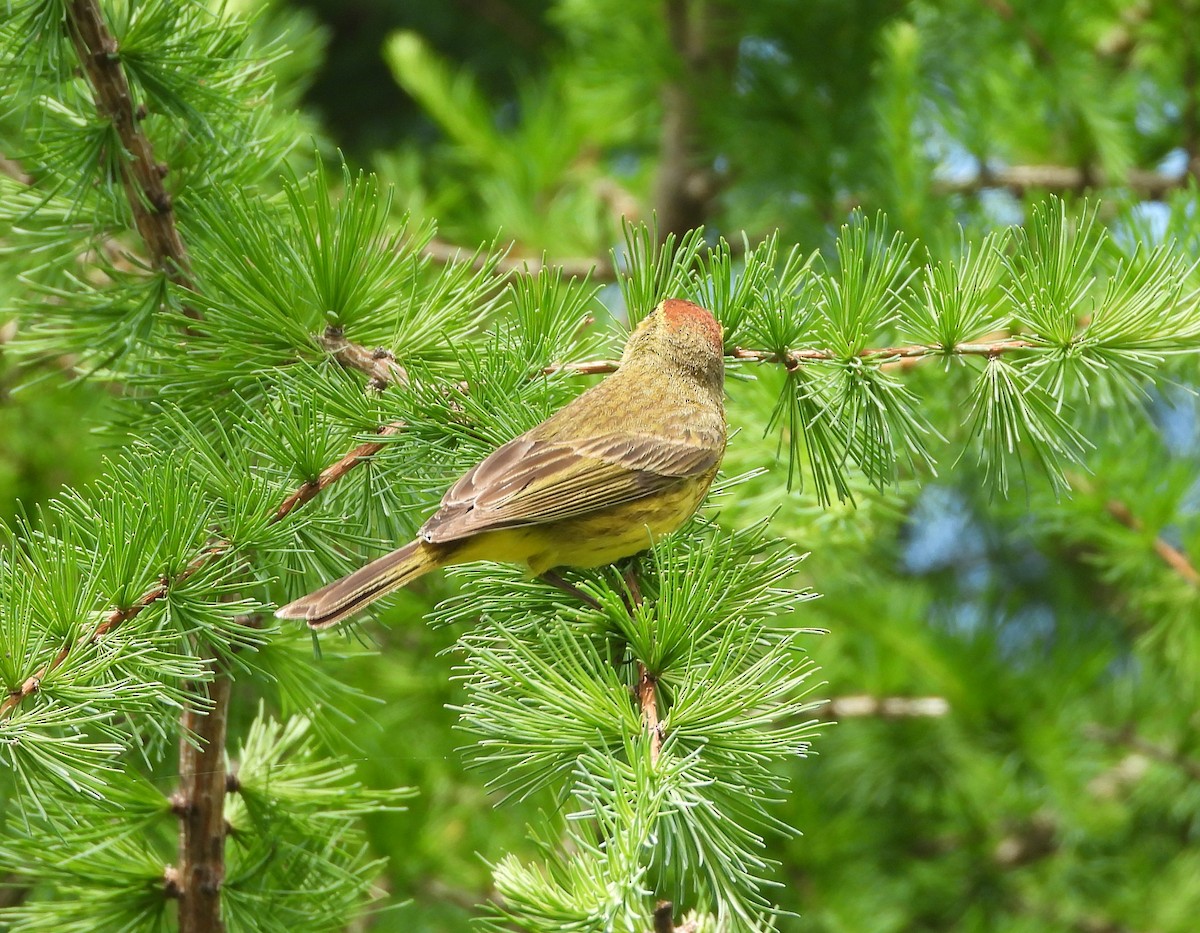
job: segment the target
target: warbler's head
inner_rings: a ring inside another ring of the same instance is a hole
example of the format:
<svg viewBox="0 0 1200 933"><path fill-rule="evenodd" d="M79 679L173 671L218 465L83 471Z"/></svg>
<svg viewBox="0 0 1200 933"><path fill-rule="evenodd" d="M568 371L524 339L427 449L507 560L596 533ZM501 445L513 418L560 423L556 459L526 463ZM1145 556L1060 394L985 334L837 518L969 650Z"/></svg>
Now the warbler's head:
<svg viewBox="0 0 1200 933"><path fill-rule="evenodd" d="M622 357L622 364L652 355L708 383L722 384L724 371L723 359L724 348L722 327L708 310L686 300L667 298L640 322L630 337Z"/></svg>

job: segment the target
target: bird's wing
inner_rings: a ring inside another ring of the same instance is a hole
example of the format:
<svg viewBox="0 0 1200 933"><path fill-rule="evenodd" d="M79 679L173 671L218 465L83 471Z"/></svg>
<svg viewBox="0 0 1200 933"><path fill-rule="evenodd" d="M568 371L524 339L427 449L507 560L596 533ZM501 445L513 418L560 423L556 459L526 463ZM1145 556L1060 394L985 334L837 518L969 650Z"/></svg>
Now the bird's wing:
<svg viewBox="0 0 1200 933"><path fill-rule="evenodd" d="M687 478L700 476L715 469L721 457L721 447L635 434L612 434L571 442L535 440L525 435L505 444L460 479L444 496L440 509L423 526L420 533L425 540L435 542L452 541L484 530L550 522L587 514L646 496Z"/></svg>

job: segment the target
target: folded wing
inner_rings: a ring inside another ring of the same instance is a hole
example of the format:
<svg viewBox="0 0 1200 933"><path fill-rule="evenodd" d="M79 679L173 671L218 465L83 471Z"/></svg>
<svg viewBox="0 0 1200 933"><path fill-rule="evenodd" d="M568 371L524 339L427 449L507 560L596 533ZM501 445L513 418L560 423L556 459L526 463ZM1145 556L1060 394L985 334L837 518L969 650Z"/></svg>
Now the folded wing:
<svg viewBox="0 0 1200 933"><path fill-rule="evenodd" d="M452 541L485 530L551 522L588 514L638 499L715 469L721 457L721 445L707 445L634 434L613 434L569 442L536 440L523 435L502 446L464 476L445 494L439 511L426 522L419 534L430 542Z"/></svg>

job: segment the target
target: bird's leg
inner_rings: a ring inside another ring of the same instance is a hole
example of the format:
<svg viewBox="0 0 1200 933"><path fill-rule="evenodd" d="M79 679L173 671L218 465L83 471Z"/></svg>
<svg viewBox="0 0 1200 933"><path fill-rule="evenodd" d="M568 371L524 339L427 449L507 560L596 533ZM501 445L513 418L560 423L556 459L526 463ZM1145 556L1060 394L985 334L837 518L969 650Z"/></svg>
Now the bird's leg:
<svg viewBox="0 0 1200 933"><path fill-rule="evenodd" d="M622 571L623 577L627 591L626 604L631 616L635 613L636 607L642 605L643 599L637 577L637 559L633 558Z"/></svg>
<svg viewBox="0 0 1200 933"><path fill-rule="evenodd" d="M598 601L569 582L554 570L549 570L539 575L540 579L590 606L598 611L602 611L602 607Z"/></svg>
<svg viewBox="0 0 1200 933"><path fill-rule="evenodd" d="M663 742L663 729L659 716L657 690L658 677L640 659L637 663L637 681L632 690L636 696L650 744L651 764L658 762ZM637 558L635 557L623 568L622 573L627 592L626 604L631 616L642 603L643 599L637 576Z"/></svg>

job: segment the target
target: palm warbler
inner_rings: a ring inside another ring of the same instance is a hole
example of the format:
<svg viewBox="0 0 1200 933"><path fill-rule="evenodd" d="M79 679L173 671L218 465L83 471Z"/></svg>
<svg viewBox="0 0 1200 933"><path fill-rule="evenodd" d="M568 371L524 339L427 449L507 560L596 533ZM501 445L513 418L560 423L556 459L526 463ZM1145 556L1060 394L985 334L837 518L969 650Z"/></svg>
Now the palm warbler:
<svg viewBox="0 0 1200 933"><path fill-rule="evenodd" d="M721 327L707 310L684 300L666 299L638 325L626 345L618 370L537 426L497 449L447 490L440 507L409 544L277 610L278 617L305 620L314 630L332 626L380 597L439 567L479 560L525 563L536 576L560 566L591 567L606 564L646 549L657 538L678 528L698 507L713 480L725 448L726 430L723 403L723 341Z"/></svg>

